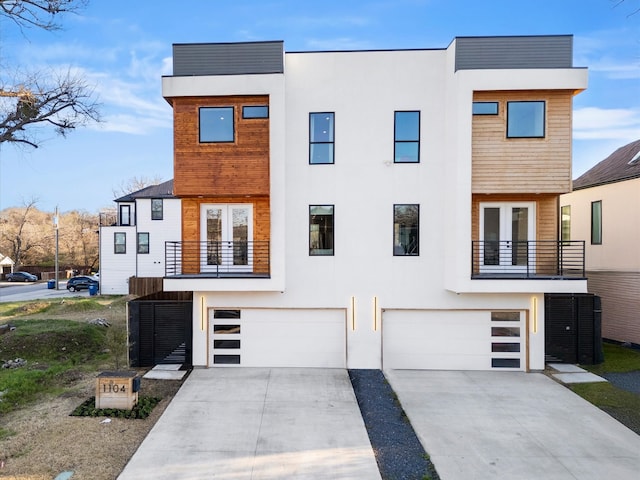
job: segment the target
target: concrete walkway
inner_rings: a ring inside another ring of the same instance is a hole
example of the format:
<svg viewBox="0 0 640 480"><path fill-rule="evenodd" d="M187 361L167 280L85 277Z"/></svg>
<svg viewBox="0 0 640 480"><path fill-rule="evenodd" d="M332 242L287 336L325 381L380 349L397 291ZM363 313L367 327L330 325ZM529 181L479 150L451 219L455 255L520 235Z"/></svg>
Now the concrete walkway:
<svg viewBox="0 0 640 480"><path fill-rule="evenodd" d="M640 437L605 413L545 375L536 373L503 372L416 371L394 370L385 373L442 480L487 480L494 479L517 480L580 480L595 479L637 480L640 476Z"/></svg>
<svg viewBox="0 0 640 480"><path fill-rule="evenodd" d="M313 480L336 479L371 480L381 479L375 459L346 370L319 369L218 368L194 370L118 478L122 480L202 479L257 480L306 479Z"/></svg>

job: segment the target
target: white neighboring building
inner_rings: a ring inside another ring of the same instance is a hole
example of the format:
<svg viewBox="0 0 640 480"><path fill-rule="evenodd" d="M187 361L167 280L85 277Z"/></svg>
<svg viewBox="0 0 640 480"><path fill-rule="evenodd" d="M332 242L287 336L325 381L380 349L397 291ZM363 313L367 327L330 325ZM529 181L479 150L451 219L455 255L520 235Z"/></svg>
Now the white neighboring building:
<svg viewBox="0 0 640 480"><path fill-rule="evenodd" d="M163 78L162 92L174 110L174 195L182 200L181 238L167 249L164 291L193 292L192 363L196 366L263 366L499 370L537 370L545 368L545 293L586 293L582 242L559 242L558 198L571 189L572 97L587 87L587 69L572 67L572 36L456 38L447 48L386 51L284 52L283 42L262 42L173 45L173 75Z"/></svg>
<svg viewBox="0 0 640 480"><path fill-rule="evenodd" d="M100 290L102 294L129 294L128 282L130 277L163 277L165 272L165 242L179 240L181 219L180 200L172 195L173 181L171 180L163 183L145 188L115 200L117 207L116 217L106 221L101 215L100 238Z"/></svg>

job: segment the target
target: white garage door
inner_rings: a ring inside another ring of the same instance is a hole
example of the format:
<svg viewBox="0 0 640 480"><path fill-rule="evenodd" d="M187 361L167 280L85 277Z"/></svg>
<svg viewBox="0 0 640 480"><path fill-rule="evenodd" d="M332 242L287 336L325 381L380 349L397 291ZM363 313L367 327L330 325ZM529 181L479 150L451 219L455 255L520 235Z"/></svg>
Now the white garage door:
<svg viewBox="0 0 640 480"><path fill-rule="evenodd" d="M455 370L524 370L526 366L525 361L525 352L526 332L524 328L524 312L518 311L398 311L388 310L383 313L382 333L383 337L383 369L432 369Z"/></svg>
<svg viewBox="0 0 640 480"><path fill-rule="evenodd" d="M313 310L244 309L235 311L223 310L213 310L210 320L211 343L209 364L213 366L230 365L257 367L295 367L346 368L346 331L344 310Z"/></svg>

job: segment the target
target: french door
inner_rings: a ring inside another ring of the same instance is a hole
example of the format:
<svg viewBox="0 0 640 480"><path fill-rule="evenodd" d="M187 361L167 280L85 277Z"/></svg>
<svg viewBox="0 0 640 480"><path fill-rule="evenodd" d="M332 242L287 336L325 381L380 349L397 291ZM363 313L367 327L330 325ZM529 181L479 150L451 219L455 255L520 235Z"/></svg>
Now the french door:
<svg viewBox="0 0 640 480"><path fill-rule="evenodd" d="M249 204L202 204L200 213L201 223L201 272L252 272L253 262L253 206Z"/></svg>
<svg viewBox="0 0 640 480"><path fill-rule="evenodd" d="M532 247L535 236L535 204L530 202L508 203L480 203L480 271L486 273L517 273L531 272L535 264L535 251Z"/></svg>

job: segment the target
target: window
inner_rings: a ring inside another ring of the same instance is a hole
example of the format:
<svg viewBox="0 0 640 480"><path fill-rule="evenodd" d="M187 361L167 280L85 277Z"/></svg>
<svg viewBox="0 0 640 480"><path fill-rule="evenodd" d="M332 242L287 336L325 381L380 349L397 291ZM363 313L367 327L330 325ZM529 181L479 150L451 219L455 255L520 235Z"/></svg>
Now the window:
<svg viewBox="0 0 640 480"><path fill-rule="evenodd" d="M269 106L242 106L242 115L243 119L258 119L269 118Z"/></svg>
<svg viewBox="0 0 640 480"><path fill-rule="evenodd" d="M334 255L334 206L330 205L313 205L309 207L309 256Z"/></svg>
<svg viewBox="0 0 640 480"><path fill-rule="evenodd" d="M394 255L399 256L415 256L419 254L419 205L415 204L400 204L394 206Z"/></svg>
<svg viewBox="0 0 640 480"><path fill-rule="evenodd" d="M567 242L571 240L571 206L561 206L561 242Z"/></svg>
<svg viewBox="0 0 640 480"><path fill-rule="evenodd" d="M513 101L507 103L507 138L541 138L545 136L545 101Z"/></svg>
<svg viewBox="0 0 640 480"><path fill-rule="evenodd" d="M591 244L596 245L602 244L602 201L595 201L591 203Z"/></svg>
<svg viewBox="0 0 640 480"><path fill-rule="evenodd" d="M498 102L473 102L472 109L472 115L498 115Z"/></svg>
<svg viewBox="0 0 640 480"><path fill-rule="evenodd" d="M143 233L138 233L137 236L137 253L140 254L148 254L149 252L149 235L148 231Z"/></svg>
<svg viewBox="0 0 640 480"><path fill-rule="evenodd" d="M334 164L334 113L330 112L324 113L310 113L310 129L309 133L310 143L310 155L309 164Z"/></svg>
<svg viewBox="0 0 640 480"><path fill-rule="evenodd" d="M154 220L162 220L163 218L163 200L161 199L151 199L151 219Z"/></svg>
<svg viewBox="0 0 640 480"><path fill-rule="evenodd" d="M234 107L201 107L199 110L199 140L201 143L216 142L234 142Z"/></svg>
<svg viewBox="0 0 640 480"><path fill-rule="evenodd" d="M394 163L419 163L420 129L420 111L396 111L394 122L394 137L395 141L394 148Z"/></svg>
<svg viewBox="0 0 640 480"><path fill-rule="evenodd" d="M126 233L122 232L114 232L114 254L126 254Z"/></svg>
<svg viewBox="0 0 640 480"><path fill-rule="evenodd" d="M120 205L120 225L125 226L130 226L131 224L131 206L129 205Z"/></svg>

